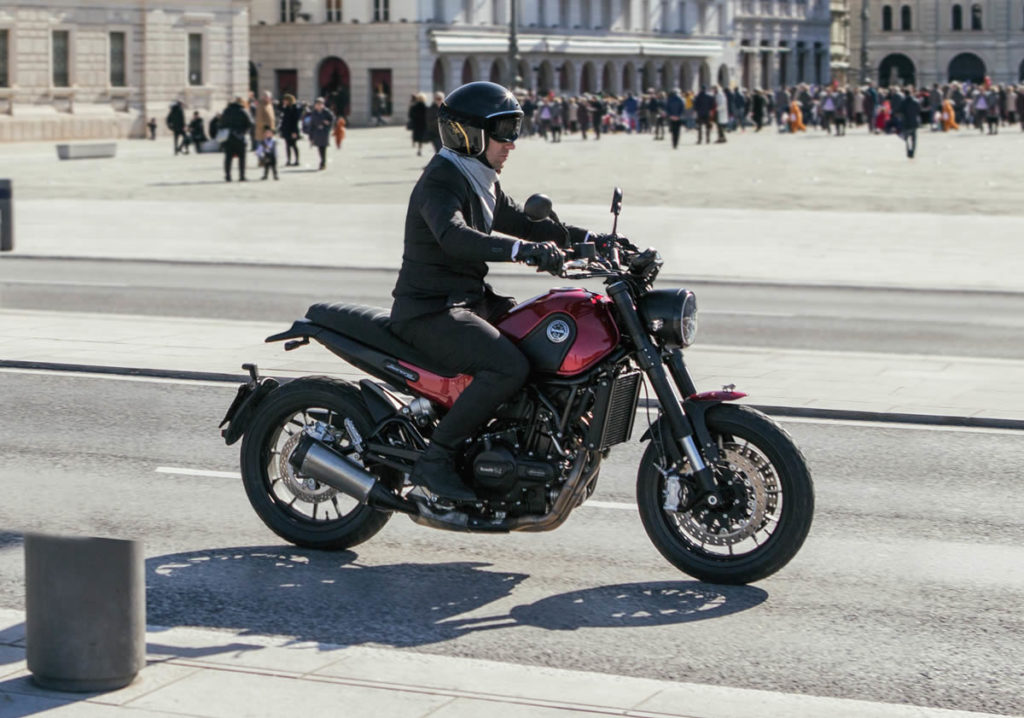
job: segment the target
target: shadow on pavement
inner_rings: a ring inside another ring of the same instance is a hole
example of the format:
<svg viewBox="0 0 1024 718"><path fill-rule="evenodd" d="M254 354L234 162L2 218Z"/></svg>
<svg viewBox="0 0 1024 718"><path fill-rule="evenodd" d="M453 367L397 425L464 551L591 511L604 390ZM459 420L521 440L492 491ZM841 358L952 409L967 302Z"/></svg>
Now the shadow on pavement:
<svg viewBox="0 0 1024 718"><path fill-rule="evenodd" d="M101 694L87 693L76 694L48 692L36 687L26 675L0 682L0 715L4 718L15 718L46 713L63 708L66 715L72 715L77 709L69 707L86 699Z"/></svg>
<svg viewBox="0 0 1024 718"><path fill-rule="evenodd" d="M459 618L508 597L529 575L488 570L490 564L477 562L409 563L378 566L360 565L354 552L331 553L277 546L232 548L156 557L147 561L147 623L165 626L196 626L238 630L244 633L294 636L300 640L349 645L375 643L399 647L419 646L447 641L478 631L527 626L549 630L573 630L584 627L621 628L667 625L720 617L757 606L769 595L759 588L714 586L693 581L641 583L600 586L553 596L492 615Z"/></svg>

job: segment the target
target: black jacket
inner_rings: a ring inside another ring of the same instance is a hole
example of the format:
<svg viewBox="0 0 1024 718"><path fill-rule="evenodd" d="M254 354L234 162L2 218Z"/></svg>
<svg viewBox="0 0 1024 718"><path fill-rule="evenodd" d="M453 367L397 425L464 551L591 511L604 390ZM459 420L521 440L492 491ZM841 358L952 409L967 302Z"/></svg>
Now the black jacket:
<svg viewBox="0 0 1024 718"><path fill-rule="evenodd" d="M921 105L917 98L912 94L908 94L902 101L899 108L899 112L902 122L901 127L903 131L916 130L920 125Z"/></svg>
<svg viewBox="0 0 1024 718"><path fill-rule="evenodd" d="M248 135L253 126L253 121L249 113L243 106L236 103L230 103L222 113L221 118L220 127L230 130L231 134L230 139L243 142Z"/></svg>
<svg viewBox="0 0 1024 718"><path fill-rule="evenodd" d="M293 134L297 136L300 134L300 122L302 115L302 109L298 105L293 103L283 109L280 127L280 135L286 138L290 138Z"/></svg>
<svg viewBox="0 0 1024 718"><path fill-rule="evenodd" d="M488 268L487 261L510 261L515 239L485 233L485 222L481 201L457 167L441 155L434 155L412 192L405 223L403 262L393 293L392 320L403 321L451 307L471 305L483 299L489 288L484 281ZM569 226L569 237L552 221L531 222L520 207L500 189L500 182L496 187L497 198L492 230L530 241L554 241L563 246L585 239L585 230Z"/></svg>

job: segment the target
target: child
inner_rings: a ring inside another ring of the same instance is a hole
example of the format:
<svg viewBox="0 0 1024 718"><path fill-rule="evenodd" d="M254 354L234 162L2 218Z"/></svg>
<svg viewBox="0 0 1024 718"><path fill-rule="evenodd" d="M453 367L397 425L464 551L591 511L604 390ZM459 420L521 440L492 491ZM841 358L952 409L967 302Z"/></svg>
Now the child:
<svg viewBox="0 0 1024 718"><path fill-rule="evenodd" d="M266 180L270 171L273 171L274 181L278 180L277 164L276 159L276 143L273 130L268 127L264 132L264 139L256 146L256 153L259 160L260 164L265 170L261 179Z"/></svg>
<svg viewBox="0 0 1024 718"><path fill-rule="evenodd" d="M339 116L336 121L333 131L333 135L335 140L336 148L340 149L346 133L346 121L343 116Z"/></svg>
<svg viewBox="0 0 1024 718"><path fill-rule="evenodd" d="M157 123L155 117L151 117L147 125L150 135L150 140L155 140L156 138Z"/></svg>

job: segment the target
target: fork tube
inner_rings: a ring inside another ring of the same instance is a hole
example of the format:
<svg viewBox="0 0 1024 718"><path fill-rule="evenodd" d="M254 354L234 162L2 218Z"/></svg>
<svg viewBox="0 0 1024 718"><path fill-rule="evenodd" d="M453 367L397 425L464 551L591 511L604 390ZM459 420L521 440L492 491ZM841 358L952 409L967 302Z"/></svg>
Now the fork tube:
<svg viewBox="0 0 1024 718"><path fill-rule="evenodd" d="M657 348L644 330L629 288L624 282L618 281L608 286L608 293L617 308L626 330L637 349L637 361L645 372L658 399L673 435L678 443L669 442L668 449L674 462L685 457L689 462L699 486L703 492L713 492L716 488L712 472L705 463L693 439L693 433L688 419L683 411L670 383Z"/></svg>

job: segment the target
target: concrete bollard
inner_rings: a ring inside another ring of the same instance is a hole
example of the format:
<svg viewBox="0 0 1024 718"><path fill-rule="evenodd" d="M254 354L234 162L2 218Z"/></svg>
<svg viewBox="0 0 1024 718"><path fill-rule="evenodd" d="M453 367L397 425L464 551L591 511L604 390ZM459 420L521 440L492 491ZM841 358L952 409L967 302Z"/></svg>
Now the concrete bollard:
<svg viewBox="0 0 1024 718"><path fill-rule="evenodd" d="M12 187L11 180L5 179L0 179L0 251L13 251L13 206Z"/></svg>
<svg viewBox="0 0 1024 718"><path fill-rule="evenodd" d="M145 664L145 589L143 548L141 542L110 539L67 537L27 534L24 542L26 594L26 650L27 666L37 684L50 690L88 692L113 690L130 684Z"/></svg>

